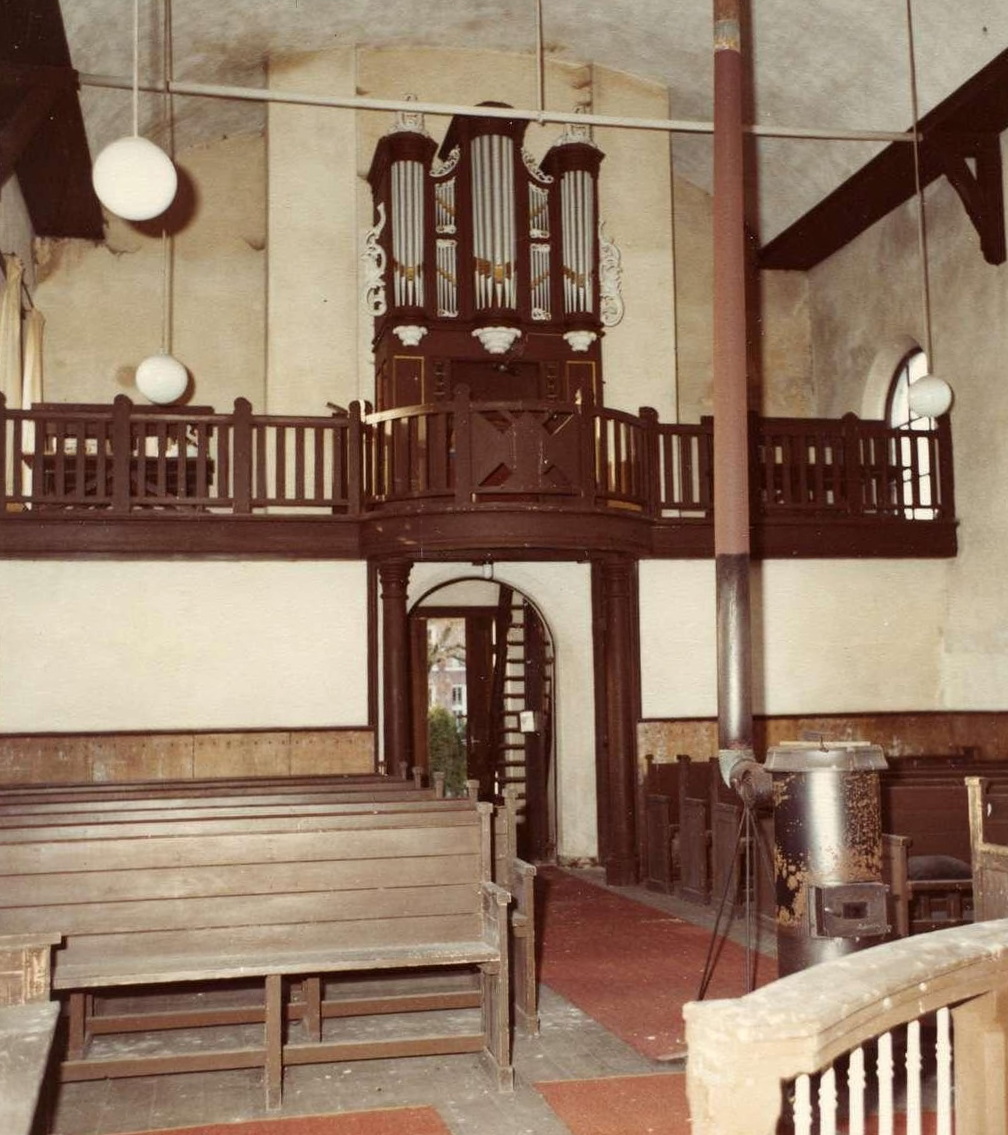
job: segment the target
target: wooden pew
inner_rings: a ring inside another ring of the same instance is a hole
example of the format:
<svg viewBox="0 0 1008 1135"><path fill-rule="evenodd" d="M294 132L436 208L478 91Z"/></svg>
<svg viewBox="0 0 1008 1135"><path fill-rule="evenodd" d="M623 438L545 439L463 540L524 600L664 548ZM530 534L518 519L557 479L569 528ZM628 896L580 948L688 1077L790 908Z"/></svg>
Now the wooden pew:
<svg viewBox="0 0 1008 1135"><path fill-rule="evenodd" d="M1008 785L979 777L968 777L967 784L975 910L975 917L977 921L1008 917Z"/></svg>
<svg viewBox="0 0 1008 1135"><path fill-rule="evenodd" d="M692 761L687 757L679 757L679 802L678 851L679 855L677 896L687 901L704 904L709 903L711 898L711 785L712 761Z"/></svg>
<svg viewBox="0 0 1008 1135"><path fill-rule="evenodd" d="M917 757L912 763L894 762L880 776L882 823L888 843L883 852L887 879L893 894L893 928L896 935L922 933L969 923L974 919L974 893L971 864L969 811L966 780L978 767L1004 777L1005 764L992 762L978 765L957 758ZM901 847L892 842L897 835L905 841Z"/></svg>
<svg viewBox="0 0 1008 1135"><path fill-rule="evenodd" d="M307 814L203 816L4 828L0 833L0 931L61 932L65 945L55 953L53 985L70 999L70 1048L61 1072L69 1080L212 1068L263 1066L268 1108L279 1106L284 1065L371 1057L482 1051L502 1091L512 1087L508 1005L507 892L491 882L491 807L466 801L307 806ZM97 991L251 979L262 982L264 1031L261 1041L225 1051L126 1057L88 1056L87 997ZM284 1005L284 981L309 976L475 967L480 972L481 1033L339 1043L323 1040L318 1004ZM304 1020L307 1041L284 1040L284 1018Z"/></svg>
<svg viewBox="0 0 1008 1135"><path fill-rule="evenodd" d="M61 940L57 934L0 936L0 1130L6 1135L28 1135L36 1129L36 1119L44 1107L45 1080L59 1013L59 1003L50 999L50 962L52 947Z"/></svg>
<svg viewBox="0 0 1008 1135"><path fill-rule="evenodd" d="M319 805L351 803L385 806L396 802L408 804L443 798L443 777L436 774L434 787L423 788L417 775L409 782L385 777L360 778L348 784L339 776L301 779L296 785L282 782L267 786L258 780L231 782L224 791L217 781L157 783L150 792L116 784L77 786L76 791L38 794L0 792L0 827L77 823L124 822L160 822L266 814L311 814ZM516 805L512 791L494 812L494 880L514 895L510 916L513 955L514 1005L517 1024L530 1036L538 1033L537 984L535 957L534 867L516 855ZM322 1016L350 1015L356 1003L345 1000L326 1002L318 978L302 982L303 997L288 1006L288 1016L312 1011L311 1006L320 1003ZM478 992L465 997L458 993L411 995L413 1008L462 1008L479 1003ZM87 1012L90 1028L111 1033L134 1024L122 1016ZM382 1011L392 1012L403 1000L368 998L367 1006L382 1005ZM471 798L478 783L469 781ZM180 786L190 794L174 795Z"/></svg>
<svg viewBox="0 0 1008 1135"><path fill-rule="evenodd" d="M688 761L688 757L678 756L674 762L657 761L649 754L646 758L646 768L639 807L643 820L639 853L644 884L649 889L669 894L676 893L679 881L679 791L681 762Z"/></svg>

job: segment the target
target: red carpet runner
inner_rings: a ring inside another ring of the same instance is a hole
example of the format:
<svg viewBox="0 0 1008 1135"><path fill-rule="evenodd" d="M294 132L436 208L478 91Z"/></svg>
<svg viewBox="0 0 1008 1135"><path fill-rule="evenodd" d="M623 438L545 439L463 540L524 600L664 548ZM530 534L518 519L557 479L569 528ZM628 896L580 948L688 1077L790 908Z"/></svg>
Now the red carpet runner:
<svg viewBox="0 0 1008 1135"><path fill-rule="evenodd" d="M676 1135L689 1135L689 1124L684 1075L677 1073L608 1078L589 1081L558 1081L535 1084L553 1110L575 1135Z"/></svg>
<svg viewBox="0 0 1008 1135"><path fill-rule="evenodd" d="M537 885L541 888L541 981L646 1056L655 1060L683 1055L686 1050L681 1005L696 998L711 937L708 931L553 868L540 869ZM744 950L730 941L722 945L707 999L733 997L744 993ZM760 956L757 962L756 984L761 985L777 977L774 960Z"/></svg>
<svg viewBox="0 0 1008 1135"><path fill-rule="evenodd" d="M429 1107L404 1107L398 1108L324 1116L310 1116L255 1120L237 1123L213 1124L140 1133L136 1135L452 1135L436 1111Z"/></svg>

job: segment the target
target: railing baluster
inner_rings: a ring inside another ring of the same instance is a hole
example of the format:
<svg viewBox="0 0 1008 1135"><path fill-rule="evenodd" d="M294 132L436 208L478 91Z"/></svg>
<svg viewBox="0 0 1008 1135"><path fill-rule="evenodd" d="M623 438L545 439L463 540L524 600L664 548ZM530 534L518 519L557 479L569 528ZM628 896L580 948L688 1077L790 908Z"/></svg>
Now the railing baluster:
<svg viewBox="0 0 1008 1135"><path fill-rule="evenodd" d="M795 1135L811 1135L812 1125L811 1081L808 1075L802 1074L795 1081L794 1116L794 1129Z"/></svg>
<svg viewBox="0 0 1008 1135"><path fill-rule="evenodd" d="M837 1128L836 1123L837 1099L835 1067L831 1065L821 1073L819 1081L818 1102L820 1135L836 1135Z"/></svg>
<svg viewBox="0 0 1008 1135"><path fill-rule="evenodd" d="M859 1046L850 1053L848 1068L848 1128L850 1135L864 1135L865 1123L865 1104L866 1072L864 1047Z"/></svg>
<svg viewBox="0 0 1008 1135"><path fill-rule="evenodd" d="M948 1007L942 1007L937 1011L936 1018L937 1029L936 1048L936 1100L937 1122L936 1135L952 1135L952 1085L953 1051L951 1029L951 1013Z"/></svg>
<svg viewBox="0 0 1008 1135"><path fill-rule="evenodd" d="M907 1024L907 1046L905 1059L907 1088L907 1108L906 1127L907 1135L922 1135L921 1069L922 1063L921 1057L920 1028L919 1019Z"/></svg>
<svg viewBox="0 0 1008 1135"><path fill-rule="evenodd" d="M314 460L311 498L316 503L323 503L325 491L325 467L326 445L327 438L336 436L332 430L327 430L322 427L314 427L311 432L313 444L313 456Z"/></svg>
<svg viewBox="0 0 1008 1135"><path fill-rule="evenodd" d="M304 425L293 426L294 440L294 497L298 503L303 503L305 499L305 476L306 456L305 437L306 431Z"/></svg>
<svg viewBox="0 0 1008 1135"><path fill-rule="evenodd" d="M877 1068L877 1078L879 1099L878 1104L878 1135L893 1135L894 1120L893 1076L894 1072L892 1032L887 1032L878 1037Z"/></svg>

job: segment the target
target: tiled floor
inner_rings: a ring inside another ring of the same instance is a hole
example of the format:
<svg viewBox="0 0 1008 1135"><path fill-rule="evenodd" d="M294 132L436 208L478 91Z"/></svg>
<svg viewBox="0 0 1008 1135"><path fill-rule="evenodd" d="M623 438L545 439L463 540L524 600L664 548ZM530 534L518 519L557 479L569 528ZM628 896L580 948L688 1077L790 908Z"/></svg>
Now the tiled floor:
<svg viewBox="0 0 1008 1135"><path fill-rule="evenodd" d="M295 1067L286 1072L282 1115L305 1115L409 1105L435 1105L454 1135L565 1135L568 1131L533 1086L539 1081L647 1074L681 1074L681 1067L649 1061L548 988L541 989L541 1033L537 1038L515 1037L516 1091L499 1094L477 1056L428 1057ZM236 1121L265 1115L261 1072L252 1070L124 1079L65 1085L59 1092L52 1128L55 1135L107 1135L199 1123ZM710 912L646 891L621 887L620 892L709 926Z"/></svg>

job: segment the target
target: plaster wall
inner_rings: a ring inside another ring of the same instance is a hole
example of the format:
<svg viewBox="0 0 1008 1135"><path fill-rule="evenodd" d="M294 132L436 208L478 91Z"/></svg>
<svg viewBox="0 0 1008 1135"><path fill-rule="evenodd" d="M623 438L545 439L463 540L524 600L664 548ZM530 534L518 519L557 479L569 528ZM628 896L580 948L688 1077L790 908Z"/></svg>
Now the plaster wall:
<svg viewBox="0 0 1008 1135"><path fill-rule="evenodd" d="M930 614L944 602L946 567L942 562L836 560L795 562L775 560L753 565L751 588L753 616L753 713L780 715L934 709L939 695L941 627ZM640 623L643 718L705 717L717 714L716 639L714 565L705 561L643 561L640 565Z"/></svg>
<svg viewBox="0 0 1008 1135"><path fill-rule="evenodd" d="M555 655L555 751L558 803L558 854L565 859L596 858L597 852L591 588L590 566L577 563L503 562L494 564L495 581L508 584L532 600L544 618L552 636ZM411 605L434 587L473 574L472 565L418 564L412 570L408 597Z"/></svg>
<svg viewBox="0 0 1008 1135"><path fill-rule="evenodd" d="M32 732L316 727L367 724L366 567L362 564L192 562L7 561L0 573L0 732Z"/></svg>
<svg viewBox="0 0 1008 1135"><path fill-rule="evenodd" d="M269 413L326 415L328 400L341 405L370 395L366 360L357 357L357 322L360 311L357 271L361 227L356 207L356 130L352 111L275 102L268 104L268 186L269 208L267 409ZM355 94L355 50L347 47L323 54L272 60L269 69L270 88L312 94L351 95Z"/></svg>
<svg viewBox="0 0 1008 1135"><path fill-rule="evenodd" d="M998 489L1008 481L1008 401L1003 375L1008 351L1008 265L991 266L981 256L978 238L958 197L945 180L930 187L925 198L932 319L933 366L953 387L955 399L950 413L954 449L959 555L944 565L943 587L931 608L920 616L934 627L940 680L934 705L950 709L1000 709L1008 705L1008 601L1004 586L1003 557L1008 535L1008 498ZM880 415L885 387L906 346L925 342L915 201L881 221L809 275L813 307L813 351L822 412L836 415L852 408ZM866 288L865 281L883 276L886 287ZM1008 135L1002 136L1002 152L1008 151Z"/></svg>
<svg viewBox="0 0 1008 1135"><path fill-rule="evenodd" d="M749 406L767 416L810 416L816 413L812 345L812 313L807 274L796 272L761 272L753 276L747 297ZM692 423L713 412L713 252L712 199L710 194L678 176L674 183L674 220L678 420Z"/></svg>
<svg viewBox="0 0 1008 1135"><path fill-rule="evenodd" d="M265 145L261 136L227 140L178 155L181 192L167 219L172 231L172 353L189 369L193 382L191 402L227 409L239 395L249 398L260 412L264 409L265 305ZM155 223L139 225L108 216L105 243L46 239L36 245L38 282L34 301L45 317L43 397L48 401L111 402L120 392L145 403L133 384L136 364L161 348L163 303L161 227Z"/></svg>

